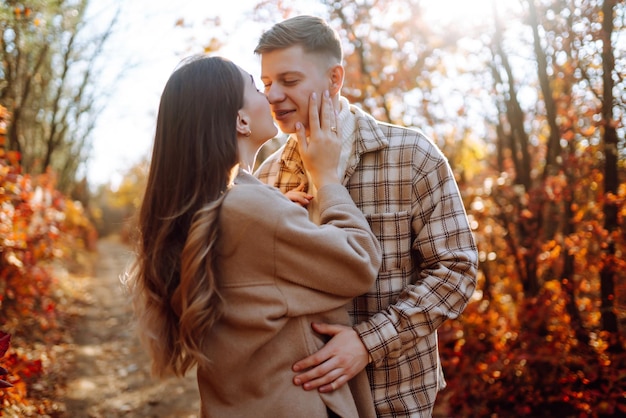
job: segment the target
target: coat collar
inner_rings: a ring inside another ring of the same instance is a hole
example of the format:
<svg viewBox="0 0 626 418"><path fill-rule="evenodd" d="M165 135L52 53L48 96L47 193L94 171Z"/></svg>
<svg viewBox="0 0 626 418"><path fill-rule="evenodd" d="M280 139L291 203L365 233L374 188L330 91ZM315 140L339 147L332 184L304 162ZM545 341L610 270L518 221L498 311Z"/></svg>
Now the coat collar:
<svg viewBox="0 0 626 418"><path fill-rule="evenodd" d="M241 168L239 168L238 172L234 180L234 184L240 185L241 184L262 184L258 179L248 172L244 170Z"/></svg>

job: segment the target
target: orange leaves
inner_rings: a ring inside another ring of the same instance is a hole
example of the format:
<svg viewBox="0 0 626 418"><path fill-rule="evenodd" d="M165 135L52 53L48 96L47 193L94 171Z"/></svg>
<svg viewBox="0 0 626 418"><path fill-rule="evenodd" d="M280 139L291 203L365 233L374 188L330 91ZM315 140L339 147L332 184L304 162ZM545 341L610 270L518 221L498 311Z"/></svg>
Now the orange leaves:
<svg viewBox="0 0 626 418"><path fill-rule="evenodd" d="M19 7L19 6L14 8L14 14L17 19L22 18L20 17L28 18L30 17L32 13L32 9L28 7Z"/></svg>
<svg viewBox="0 0 626 418"><path fill-rule="evenodd" d="M42 21L39 17L37 17L32 8L24 6L17 6L13 8L13 14L16 21L27 21L32 24L36 27L40 26Z"/></svg>
<svg viewBox="0 0 626 418"><path fill-rule="evenodd" d="M34 179L20 173L18 168L8 163L5 153L0 158L0 316L3 326L13 337L13 351L1 361L10 372L10 382L13 386L10 390L0 391L0 405L14 407L19 411L32 410L43 416L48 415L51 410L48 399L32 399L33 387L49 386L42 379L50 379L44 372L53 353L52 348L59 341L60 316L58 299L63 293L52 275L51 262L68 261L67 255L85 248L86 239L94 229L88 220L81 206L62 195L54 187L55 183L53 173L47 173ZM0 352L2 352L4 337L0 333ZM0 368L0 380L5 375Z"/></svg>
<svg viewBox="0 0 626 418"><path fill-rule="evenodd" d="M4 107L0 104L0 161L5 160L11 165L18 168L21 157L21 154L16 151L9 151L5 150L6 140L6 135L9 122L11 115L9 111ZM0 180L2 177L2 173L0 173Z"/></svg>
<svg viewBox="0 0 626 418"><path fill-rule="evenodd" d="M8 125L10 118L10 112L4 107L0 104L0 159L4 158L5 153L4 148L6 140L6 134Z"/></svg>
<svg viewBox="0 0 626 418"><path fill-rule="evenodd" d="M6 136L6 123L3 119L1 114L3 110L7 110L1 106L0 107L0 147L4 147L5 146ZM2 157L1 154L0 157Z"/></svg>
<svg viewBox="0 0 626 418"><path fill-rule="evenodd" d="M19 165L21 158L21 154L17 151L7 151L9 152L4 152L0 153L0 158L5 157L11 165L15 166L19 166Z"/></svg>

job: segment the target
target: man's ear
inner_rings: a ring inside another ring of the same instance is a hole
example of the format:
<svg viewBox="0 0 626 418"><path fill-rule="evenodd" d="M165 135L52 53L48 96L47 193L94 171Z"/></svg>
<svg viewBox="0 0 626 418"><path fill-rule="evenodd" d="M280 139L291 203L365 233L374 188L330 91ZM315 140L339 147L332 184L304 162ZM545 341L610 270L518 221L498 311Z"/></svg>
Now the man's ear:
<svg viewBox="0 0 626 418"><path fill-rule="evenodd" d="M342 87L344 78L344 67L339 64L335 64L329 71L331 85L329 91L330 95L333 96L339 93Z"/></svg>
<svg viewBox="0 0 626 418"><path fill-rule="evenodd" d="M251 131L249 120L248 116L243 112L240 110L238 113L237 120L236 129L238 133L244 136L248 136Z"/></svg>

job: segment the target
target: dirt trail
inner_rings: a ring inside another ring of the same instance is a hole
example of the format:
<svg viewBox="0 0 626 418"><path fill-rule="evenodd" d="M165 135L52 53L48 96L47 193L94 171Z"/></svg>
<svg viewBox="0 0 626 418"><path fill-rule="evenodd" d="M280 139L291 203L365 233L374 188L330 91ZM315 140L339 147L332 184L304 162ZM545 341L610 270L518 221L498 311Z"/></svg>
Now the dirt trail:
<svg viewBox="0 0 626 418"><path fill-rule="evenodd" d="M113 238L99 240L97 260L93 275L76 279L74 286L80 288L81 299L76 300L70 309L76 315L76 322L71 331L74 341L64 356L69 363L66 388L58 388L59 401L64 405L66 413L59 415L64 418L115 418L119 417L146 418L198 418L199 402L194 372L184 379L173 378L159 382L150 377L148 356L141 346L132 327L131 317L132 308L119 279L133 258L129 248ZM440 403L433 417L450 416L439 412L444 409Z"/></svg>
<svg viewBox="0 0 626 418"><path fill-rule="evenodd" d="M173 378L163 381L156 381L150 377L148 356L141 347L132 327L131 318L131 306L119 279L132 258L130 250L113 237L99 241L97 260L93 276L84 279L83 290L84 300L78 300L76 308L77 322L73 330L74 344L70 353L70 368L67 386L60 395L64 400L67 418L111 418L115 417L196 418L199 405L194 372L183 380Z"/></svg>

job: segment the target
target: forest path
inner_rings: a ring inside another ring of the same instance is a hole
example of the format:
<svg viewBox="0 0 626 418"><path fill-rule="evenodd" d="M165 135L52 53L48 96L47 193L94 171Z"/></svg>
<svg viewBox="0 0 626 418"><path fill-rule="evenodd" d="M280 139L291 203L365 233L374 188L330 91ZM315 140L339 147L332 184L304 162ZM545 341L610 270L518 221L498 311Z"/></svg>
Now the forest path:
<svg viewBox="0 0 626 418"><path fill-rule="evenodd" d="M72 309L76 318L70 331L73 336L73 343L64 355L69 365L66 378L67 386L58 390L60 399L66 411L60 416L64 418L198 418L199 404L195 373L191 373L184 379L171 378L161 381L150 378L149 357L136 336L132 321L132 307L128 296L123 289L120 278L132 260L132 254L129 248L114 237L100 239L93 274L78 278L73 285L81 289ZM448 417L445 399L440 399L432 417Z"/></svg>
<svg viewBox="0 0 626 418"><path fill-rule="evenodd" d="M133 328L131 303L120 282L120 277L131 262L132 256L130 249L115 237L101 239L98 243L98 252L93 274L80 279L82 300L77 300L74 308L76 319L71 331L74 343L67 354L70 367L67 373L67 385L60 394L66 409L64 417L71 418L154 417L163 418L196 418L200 407L194 372L184 379L172 378L158 382L150 377L149 357L140 343Z"/></svg>

